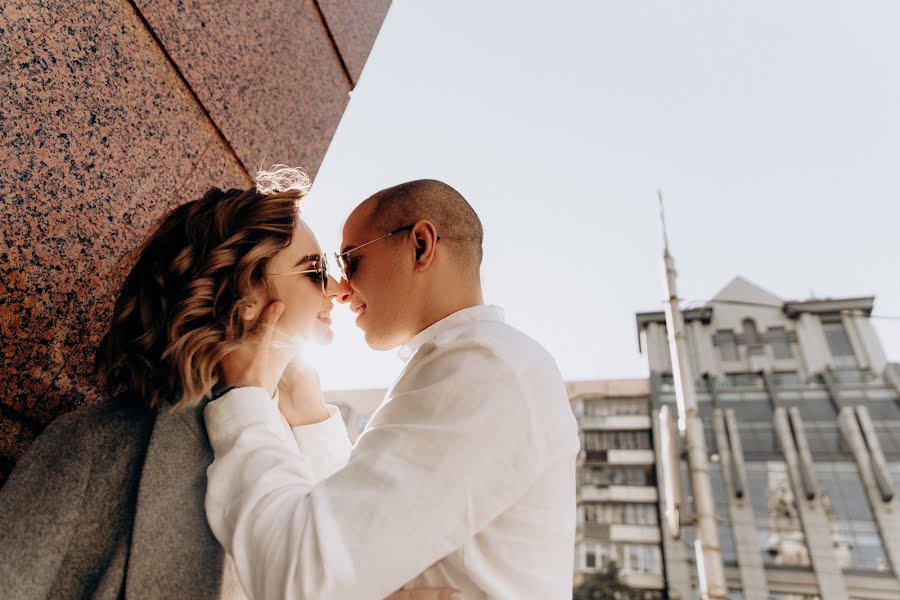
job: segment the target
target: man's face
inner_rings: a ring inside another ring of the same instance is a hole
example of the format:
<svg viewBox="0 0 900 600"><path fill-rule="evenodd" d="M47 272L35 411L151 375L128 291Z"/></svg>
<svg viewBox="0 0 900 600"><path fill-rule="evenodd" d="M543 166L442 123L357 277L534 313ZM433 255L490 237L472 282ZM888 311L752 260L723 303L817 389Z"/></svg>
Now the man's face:
<svg viewBox="0 0 900 600"><path fill-rule="evenodd" d="M411 325L415 318L410 314L414 255L408 242L409 231L403 231L347 254L349 280L341 279L343 293L339 298L340 302L349 303L352 311L357 314L356 323L363 331L368 345L375 350L388 350L407 342L415 333ZM353 212L344 225L341 252L347 252L388 233L376 230L369 223L370 210L363 204Z"/></svg>

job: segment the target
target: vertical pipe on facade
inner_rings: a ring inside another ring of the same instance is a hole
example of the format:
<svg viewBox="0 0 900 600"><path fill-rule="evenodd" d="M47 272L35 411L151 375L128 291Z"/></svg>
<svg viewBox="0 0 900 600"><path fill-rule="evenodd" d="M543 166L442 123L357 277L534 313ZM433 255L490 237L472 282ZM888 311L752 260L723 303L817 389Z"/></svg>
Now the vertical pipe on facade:
<svg viewBox="0 0 900 600"><path fill-rule="evenodd" d="M681 517L682 497L680 462L674 423L668 406L664 405L660 409L658 422L660 437L660 457L663 473L662 491L664 502L664 516L671 536L676 539L680 539L680 521Z"/></svg>
<svg viewBox="0 0 900 600"><path fill-rule="evenodd" d="M741 498L743 494L743 490L738 491L738 478L732 456L730 442L725 421L724 409L719 408L715 408L712 415L713 427L716 438L720 460L723 472L728 471L733 493L736 498Z"/></svg>
<svg viewBox="0 0 900 600"><path fill-rule="evenodd" d="M725 422L735 474L735 494L737 498L743 498L744 492L747 488L748 484L743 449L738 427L737 426L735 413L734 409L727 409L724 414Z"/></svg>
<svg viewBox="0 0 900 600"><path fill-rule="evenodd" d="M854 408L855 415L859 423L865 443L872 461L873 471L883 502L890 502L894 496L894 491L888 475L887 464L878 438L867 407L863 405L859 405Z"/></svg>
<svg viewBox="0 0 900 600"><path fill-rule="evenodd" d="M812 500L816 498L818 488L817 481L814 470L814 464L800 413L798 407L791 407L788 411L788 415L791 428L798 455L800 460L800 467L801 481L805 494L807 500Z"/></svg>
<svg viewBox="0 0 900 600"><path fill-rule="evenodd" d="M821 380L826 389L833 409L835 413L839 413L841 408L841 404L836 381L830 367L826 367L826 369L818 374L819 379Z"/></svg>
<svg viewBox="0 0 900 600"><path fill-rule="evenodd" d="M779 406L778 397L778 390L771 373L765 371L761 371L760 374L762 377L767 394L769 398L769 404L774 412L775 407Z"/></svg>
<svg viewBox="0 0 900 600"><path fill-rule="evenodd" d="M888 363L883 370L883 376L886 382L890 385L900 394L900 364L894 363Z"/></svg>
<svg viewBox="0 0 900 600"><path fill-rule="evenodd" d="M841 312L841 319L857 360L858 368L863 370L869 369L870 365L868 350L863 342L862 337L857 324L857 318L863 316L862 311L856 310L845 310Z"/></svg>

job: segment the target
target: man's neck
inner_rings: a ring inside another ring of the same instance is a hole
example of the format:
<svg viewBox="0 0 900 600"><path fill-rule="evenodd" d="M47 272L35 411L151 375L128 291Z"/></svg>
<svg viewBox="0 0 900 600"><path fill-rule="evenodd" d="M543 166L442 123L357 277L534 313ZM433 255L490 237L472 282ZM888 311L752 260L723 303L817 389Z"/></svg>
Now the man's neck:
<svg viewBox="0 0 900 600"><path fill-rule="evenodd" d="M435 303L427 313L422 315L415 332L412 337L436 323L455 313L465 309L484 304L483 296L479 288L476 293L466 294L465 296L454 299L450 302L444 302L440 304Z"/></svg>

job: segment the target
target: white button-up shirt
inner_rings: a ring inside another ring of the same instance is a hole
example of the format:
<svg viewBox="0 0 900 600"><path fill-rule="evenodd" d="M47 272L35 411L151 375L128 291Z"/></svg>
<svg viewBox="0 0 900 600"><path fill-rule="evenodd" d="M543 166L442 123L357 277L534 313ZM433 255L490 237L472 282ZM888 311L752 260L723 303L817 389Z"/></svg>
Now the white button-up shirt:
<svg viewBox="0 0 900 600"><path fill-rule="evenodd" d="M280 414L262 389L238 388L209 404L204 415L216 459L208 470L207 514L213 532L233 559L242 585L253 599L377 600L402 587L448 586L460 589L466 599L484 598L549 600L571 598L575 531L575 464L580 442L563 381L551 356L533 340L504 323L501 308L477 306L454 313L418 334L400 352L406 364L354 447L346 466L316 484L316 466L343 447L338 434L320 436L315 444L285 434Z"/></svg>

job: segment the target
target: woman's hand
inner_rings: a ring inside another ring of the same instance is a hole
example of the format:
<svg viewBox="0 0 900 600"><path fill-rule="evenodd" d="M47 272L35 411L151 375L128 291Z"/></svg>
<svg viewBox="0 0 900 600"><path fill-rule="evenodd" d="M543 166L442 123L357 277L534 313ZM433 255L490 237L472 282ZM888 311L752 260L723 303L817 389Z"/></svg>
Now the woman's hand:
<svg viewBox="0 0 900 600"><path fill-rule="evenodd" d="M451 588L415 588L407 590L400 590L390 595L386 600L462 600L462 595L458 590Z"/></svg>
<svg viewBox="0 0 900 600"><path fill-rule="evenodd" d="M292 357L290 353L276 347L273 341L277 322L285 308L283 303L276 301L268 305L261 314L255 327L243 340L240 347L223 359L220 365L224 387L260 387L266 390L270 395L274 395L277 385Z"/></svg>
<svg viewBox="0 0 900 600"><path fill-rule="evenodd" d="M279 390L279 409L292 427L316 423L327 420L331 415L325 403L318 374L312 367L298 359L289 364L278 386Z"/></svg>

